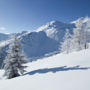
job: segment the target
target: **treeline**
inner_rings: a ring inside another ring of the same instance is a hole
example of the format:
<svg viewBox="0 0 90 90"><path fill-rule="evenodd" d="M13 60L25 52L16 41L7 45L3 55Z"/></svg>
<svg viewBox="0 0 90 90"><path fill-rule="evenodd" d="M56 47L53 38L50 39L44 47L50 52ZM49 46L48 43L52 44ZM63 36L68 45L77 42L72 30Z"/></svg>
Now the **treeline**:
<svg viewBox="0 0 90 90"><path fill-rule="evenodd" d="M76 28L73 29L73 35L70 34L68 28L66 31L65 35L63 39L63 41L60 46L60 48L61 52L68 53L72 52L73 51L80 51L80 50L89 48L89 40L90 42L89 33L90 33L88 29L89 29L89 27L87 23L83 23L83 20L81 19L77 21L79 22L76 23Z"/></svg>

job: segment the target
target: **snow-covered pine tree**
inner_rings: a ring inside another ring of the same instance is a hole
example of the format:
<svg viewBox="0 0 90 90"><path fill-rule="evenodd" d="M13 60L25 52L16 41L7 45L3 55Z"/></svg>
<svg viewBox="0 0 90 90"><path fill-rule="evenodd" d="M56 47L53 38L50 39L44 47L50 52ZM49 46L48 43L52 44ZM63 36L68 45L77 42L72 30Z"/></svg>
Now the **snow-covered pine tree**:
<svg viewBox="0 0 90 90"><path fill-rule="evenodd" d="M24 74L22 73L26 70L24 70L25 66L22 65L26 63L27 63L27 59L22 50L22 46L16 36L15 34L13 38L14 39L13 42L9 47L8 53L4 61L4 68L5 72L4 75L9 79L16 77L22 74Z"/></svg>
<svg viewBox="0 0 90 90"><path fill-rule="evenodd" d="M86 49L89 48L88 42L89 38L88 35L89 37L88 32L89 34L88 29L88 25L89 24L85 23L83 25L83 38L82 42L83 46L82 49Z"/></svg>
<svg viewBox="0 0 90 90"><path fill-rule="evenodd" d="M65 35L63 39L63 42L61 44L60 51L63 52L64 52L68 54L70 51L71 38L71 34L70 34L68 29L67 28Z"/></svg>
<svg viewBox="0 0 90 90"><path fill-rule="evenodd" d="M82 37L82 32L83 34L82 29L82 19L81 19L77 22L76 27L76 29L75 27L73 31L74 33L72 37L73 48L71 48L77 51L81 50L82 45L81 47Z"/></svg>
<svg viewBox="0 0 90 90"><path fill-rule="evenodd" d="M4 67L3 66L3 61L5 58L6 54L5 47L0 47L0 68Z"/></svg>
<svg viewBox="0 0 90 90"><path fill-rule="evenodd" d="M83 23L83 20L81 19L77 22L76 27L77 28L74 28L73 32L74 30L74 32L72 36L72 49L76 50L77 51L82 50L84 47L85 49L88 48L88 36L87 31L88 33L87 27L88 29L87 24Z"/></svg>

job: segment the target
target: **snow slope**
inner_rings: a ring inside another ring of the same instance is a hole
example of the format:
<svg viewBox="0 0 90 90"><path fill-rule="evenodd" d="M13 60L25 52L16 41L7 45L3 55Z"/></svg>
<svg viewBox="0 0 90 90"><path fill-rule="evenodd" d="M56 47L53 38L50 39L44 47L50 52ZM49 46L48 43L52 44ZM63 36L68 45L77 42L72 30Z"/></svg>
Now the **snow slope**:
<svg viewBox="0 0 90 90"><path fill-rule="evenodd" d="M75 52L68 54L58 54L51 57L40 59L37 61L32 62L27 64L28 68L26 69L27 71L24 75L13 79L7 80L1 79L0 82L0 90L90 90L90 72L90 49L86 50L84 50L79 52ZM3 72L1 69L0 74L1 74L0 77L3 73Z"/></svg>
<svg viewBox="0 0 90 90"><path fill-rule="evenodd" d="M45 32L41 31L39 32L32 32L25 35L20 38L22 38L21 41L24 46L24 50L27 56L30 58L40 57L43 56L48 53L53 52L58 50L58 47L59 43L57 41L50 38L46 36Z"/></svg>

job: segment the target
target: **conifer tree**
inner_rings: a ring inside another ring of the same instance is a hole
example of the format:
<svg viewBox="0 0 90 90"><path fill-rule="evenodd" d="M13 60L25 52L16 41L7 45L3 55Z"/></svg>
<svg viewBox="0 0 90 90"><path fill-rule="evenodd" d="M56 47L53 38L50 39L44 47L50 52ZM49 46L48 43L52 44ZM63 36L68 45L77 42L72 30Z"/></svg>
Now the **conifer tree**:
<svg viewBox="0 0 90 90"><path fill-rule="evenodd" d="M63 39L63 42L61 44L61 49L60 47L61 52L69 53L70 51L70 47L71 35L69 32L69 30L67 28L65 35Z"/></svg>
<svg viewBox="0 0 90 90"><path fill-rule="evenodd" d="M88 27L86 23L83 23L82 19L81 19L77 22L76 27L74 30L74 33L72 37L72 42L73 48L71 48L77 51L84 49L87 49L88 47Z"/></svg>
<svg viewBox="0 0 90 90"><path fill-rule="evenodd" d="M9 46L8 54L7 55L4 61L4 68L5 72L4 75L9 79L16 77L24 73L25 69L24 71L25 66L23 64L27 63L27 59L23 52L22 47L22 46L19 41L17 37L15 36L17 35L14 35L12 44Z"/></svg>

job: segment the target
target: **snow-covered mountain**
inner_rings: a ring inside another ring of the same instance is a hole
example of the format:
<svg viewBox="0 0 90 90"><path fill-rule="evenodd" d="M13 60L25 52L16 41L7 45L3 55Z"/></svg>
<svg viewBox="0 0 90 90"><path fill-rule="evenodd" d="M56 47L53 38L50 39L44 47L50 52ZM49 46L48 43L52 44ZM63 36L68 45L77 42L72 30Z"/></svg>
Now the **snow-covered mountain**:
<svg viewBox="0 0 90 90"><path fill-rule="evenodd" d="M30 58L36 57L40 57L45 56L45 54L51 53L57 51L58 51L58 49L60 46L60 42L62 42L64 34L65 34L66 29L69 29L72 34L72 29L74 28L74 24L68 24L62 23L58 21L52 21L48 23L47 24L42 26L35 31L33 32L27 33L23 35L21 40L24 45L24 50L28 57L32 57Z"/></svg>
<svg viewBox="0 0 90 90"><path fill-rule="evenodd" d="M10 34L8 34L0 33L0 42L3 41L8 40L10 38Z"/></svg>
<svg viewBox="0 0 90 90"><path fill-rule="evenodd" d="M71 22L71 23L75 23L75 24L80 20L84 21L82 22L84 23L88 23L90 26L90 19L87 15L87 17L82 17L76 20Z"/></svg>
<svg viewBox="0 0 90 90"><path fill-rule="evenodd" d="M37 32L42 31L44 31L48 37L49 37L57 41L62 41L62 37L64 36L66 29L69 29L70 33L72 33L72 30L75 26L75 24L64 23L59 21L52 21L40 27L36 30Z"/></svg>
<svg viewBox="0 0 90 90"><path fill-rule="evenodd" d="M33 59L34 58L38 58L43 57L47 55L55 53L59 51L60 44L63 40L64 35L66 31L66 29L70 29L69 30L72 35L73 31L73 28L75 28L75 25L79 19L71 23L65 23L57 21L52 21L44 25L43 25L36 30L34 31L25 32L25 31L21 33L18 33L17 36L19 36L20 39L23 44L24 50L26 54L28 57ZM86 18L79 18L83 20L83 22L89 22L86 24L89 24L90 18L88 17L84 17ZM5 43L8 47L8 45L11 41L12 40L8 40L6 41L1 43L1 46L6 46L4 45ZM7 50L6 48L5 50Z"/></svg>
<svg viewBox="0 0 90 90"><path fill-rule="evenodd" d="M24 50L28 57L34 58L37 57L41 57L48 53L53 52L58 50L58 46L59 44L56 40L50 39L52 38L47 37L46 33L42 31L38 31L40 32L32 32L25 35L21 37L21 42L22 42L24 46Z"/></svg>
<svg viewBox="0 0 90 90"><path fill-rule="evenodd" d="M27 31L23 31L20 33L12 33L12 34L0 33L0 42L6 41L10 39L11 38L13 34L17 34L15 35L20 36L24 34L25 33L27 33Z"/></svg>
<svg viewBox="0 0 90 90"><path fill-rule="evenodd" d="M42 59L37 60L39 61L32 62L27 64L28 68L26 68L26 70L27 72L23 75L12 79L6 80L5 81L2 77L4 71L2 70L0 70L0 90L90 90L90 49L86 50L85 50L78 52L74 52L67 55L68 54L58 54L51 57L46 58Z"/></svg>
<svg viewBox="0 0 90 90"><path fill-rule="evenodd" d="M87 17L82 17L76 20L71 22L73 24L77 24L79 20L82 20L82 23L86 23L88 25L88 29L90 32L90 19L87 15Z"/></svg>
<svg viewBox="0 0 90 90"><path fill-rule="evenodd" d="M18 35L20 39L23 44L24 48L24 50L26 54L29 58L38 58L43 57L47 54L53 53L57 51L58 51L58 50L60 46L60 42L62 42L66 29L69 29L71 34L73 30L73 28L76 26L73 24L69 24L57 21L52 21L42 26L36 30L31 32L25 32L25 31L21 33L17 33L17 37ZM4 44L8 45L11 41L12 40L8 40L4 42L6 43ZM1 43L2 46L4 43Z"/></svg>

